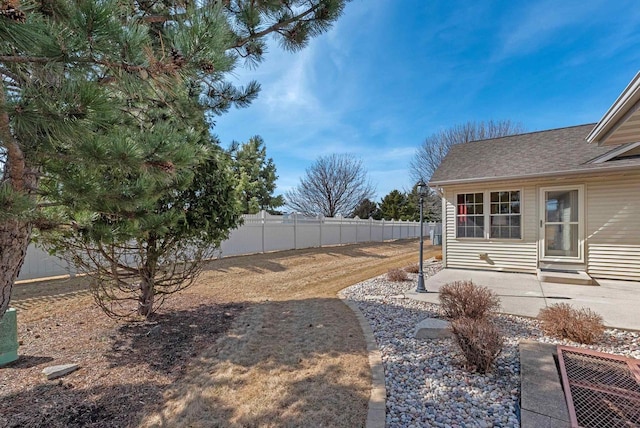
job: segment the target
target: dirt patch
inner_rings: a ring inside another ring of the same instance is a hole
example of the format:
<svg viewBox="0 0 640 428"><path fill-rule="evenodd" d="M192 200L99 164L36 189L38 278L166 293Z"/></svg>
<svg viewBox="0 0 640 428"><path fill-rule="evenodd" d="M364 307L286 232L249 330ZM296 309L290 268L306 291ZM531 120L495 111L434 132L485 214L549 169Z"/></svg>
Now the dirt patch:
<svg viewBox="0 0 640 428"><path fill-rule="evenodd" d="M365 344L353 313L334 296L341 288L416 262L417 241L401 241L382 244L366 244L228 258L212 262L193 287L172 298L154 321L141 324L120 324L104 316L94 305L86 290L86 278L17 285L13 306L19 307L20 360L0 370L0 426L49 426L54 427L107 426L363 426L370 387L370 377ZM58 381L46 381L40 372L46 365L78 362L83 368Z"/></svg>

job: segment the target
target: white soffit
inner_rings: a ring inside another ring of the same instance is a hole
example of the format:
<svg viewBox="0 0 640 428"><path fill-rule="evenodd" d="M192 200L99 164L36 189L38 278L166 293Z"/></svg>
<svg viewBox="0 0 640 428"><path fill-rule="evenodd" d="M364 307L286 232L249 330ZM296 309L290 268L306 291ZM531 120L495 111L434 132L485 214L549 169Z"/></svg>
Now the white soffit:
<svg viewBox="0 0 640 428"><path fill-rule="evenodd" d="M617 145L638 142L640 141L640 72L633 79L614 103L605 114L586 138L589 143L596 143L601 146L606 145Z"/></svg>

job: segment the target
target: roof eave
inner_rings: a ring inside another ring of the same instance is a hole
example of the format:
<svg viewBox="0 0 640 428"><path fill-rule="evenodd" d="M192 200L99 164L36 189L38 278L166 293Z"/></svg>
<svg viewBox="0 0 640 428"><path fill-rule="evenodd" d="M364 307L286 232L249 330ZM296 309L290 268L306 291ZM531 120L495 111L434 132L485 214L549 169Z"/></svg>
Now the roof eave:
<svg viewBox="0 0 640 428"><path fill-rule="evenodd" d="M587 142L602 145L606 144L606 138L618 127L622 124L630 111L637 105L640 100L640 73L639 71L625 89L596 125L586 138Z"/></svg>
<svg viewBox="0 0 640 428"><path fill-rule="evenodd" d="M453 180L431 181L428 184L429 187L439 187L463 184L471 184L498 181L507 181L531 179L564 176L569 176L582 175L594 172L621 172L629 170L640 170L640 164L636 164L634 165L626 165L622 167L608 166L584 169L558 171L542 173L529 174L514 176L501 176L491 177L473 178Z"/></svg>

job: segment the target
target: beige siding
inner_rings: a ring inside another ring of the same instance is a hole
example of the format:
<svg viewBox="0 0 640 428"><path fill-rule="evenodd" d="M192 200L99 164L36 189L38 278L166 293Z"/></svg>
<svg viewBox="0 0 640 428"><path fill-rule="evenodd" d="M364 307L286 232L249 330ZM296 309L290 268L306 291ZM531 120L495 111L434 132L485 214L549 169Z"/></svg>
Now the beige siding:
<svg viewBox="0 0 640 428"><path fill-rule="evenodd" d="M589 274L597 278L640 280L640 172L614 175L606 175L558 180L543 180L497 184L450 186L445 189L446 239L446 267L527 272L535 272L538 266L538 231L539 211L538 200L540 187L584 185L585 203L585 242L586 268ZM523 240L496 241L480 239L456 239L455 234L455 194L499 190L513 190L520 189L523 193ZM487 260L480 258L483 253L487 253Z"/></svg>
<svg viewBox="0 0 640 428"><path fill-rule="evenodd" d="M537 217L536 190L535 186L524 186L520 184L487 187L475 186L454 187L448 188L445 193L446 205L446 216L449 221L446 222L446 265L450 268L465 268L521 272L535 272L537 268L537 231L536 222ZM481 192L486 190L490 191L509 190L522 190L522 203L523 239L515 240L456 239L455 226L455 202L457 193L464 193ZM481 255L486 253L487 257L481 259Z"/></svg>
<svg viewBox="0 0 640 428"><path fill-rule="evenodd" d="M589 274L594 277L640 280L640 173L632 176L624 176L612 179L589 180L586 187L586 215L587 269Z"/></svg>

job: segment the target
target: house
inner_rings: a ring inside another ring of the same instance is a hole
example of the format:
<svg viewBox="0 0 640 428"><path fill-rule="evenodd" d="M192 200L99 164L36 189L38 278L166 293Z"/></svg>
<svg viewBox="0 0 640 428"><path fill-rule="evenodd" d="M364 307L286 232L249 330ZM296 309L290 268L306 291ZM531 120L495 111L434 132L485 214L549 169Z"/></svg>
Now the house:
<svg viewBox="0 0 640 428"><path fill-rule="evenodd" d="M640 281L640 108L640 72L598 123L562 128L454 145L431 178L429 185L442 195L443 240L443 267L536 273L545 280L555 280L554 275L565 276L563 282L591 283L591 277Z"/></svg>

